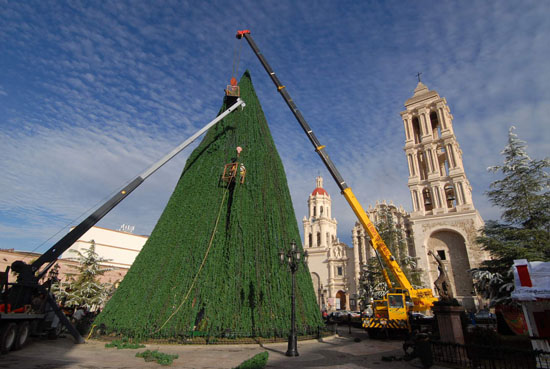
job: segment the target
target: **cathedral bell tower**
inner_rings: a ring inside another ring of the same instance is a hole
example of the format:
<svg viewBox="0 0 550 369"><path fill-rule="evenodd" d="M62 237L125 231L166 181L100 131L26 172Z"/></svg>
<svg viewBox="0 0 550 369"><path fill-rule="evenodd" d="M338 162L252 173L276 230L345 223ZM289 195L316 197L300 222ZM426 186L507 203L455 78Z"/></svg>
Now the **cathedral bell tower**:
<svg viewBox="0 0 550 369"><path fill-rule="evenodd" d="M352 276L353 258L351 251L345 244L340 242L337 237L337 220L331 217L331 197L323 187L323 178L319 176L316 179L316 186L308 198L308 216L303 218L304 234L304 247L308 252L308 264L314 288L316 292L320 309L330 311L343 309L356 308L355 302L350 300L351 294L356 292L350 288L348 276Z"/></svg>
<svg viewBox="0 0 550 369"><path fill-rule="evenodd" d="M304 218L304 238L305 236L304 246L308 248L320 248L325 250L336 240L337 230L337 223L335 219L331 218L331 197L323 187L323 178L319 176L316 179L316 187L308 198L308 205L309 213L308 218Z"/></svg>
<svg viewBox="0 0 550 369"><path fill-rule="evenodd" d="M413 216L439 214L465 211L474 209L471 192L471 187L465 173L462 161L462 153L453 130L452 115L445 99L440 97L437 92L428 90L427 86L419 81L412 98L408 99L405 104L407 110L401 113L405 127L406 140L404 149L406 153L409 170L409 179L408 184L411 194L413 205Z"/></svg>
<svg viewBox="0 0 550 369"><path fill-rule="evenodd" d="M426 271L424 281L427 286L433 287L433 282L438 276L436 260L427 254L429 250L442 259L448 270L454 294L468 308L474 307L472 280L467 270L476 267L487 256L475 242L477 232L483 225L483 220L473 205L471 187L466 175L462 160L462 153L453 129L453 118L445 98L440 97L436 91L430 91L426 85L419 81L412 97L405 102L406 110L400 113L404 123L405 139L405 151L409 172L408 186L410 190L413 209L410 215L416 253L419 260L419 266Z"/></svg>

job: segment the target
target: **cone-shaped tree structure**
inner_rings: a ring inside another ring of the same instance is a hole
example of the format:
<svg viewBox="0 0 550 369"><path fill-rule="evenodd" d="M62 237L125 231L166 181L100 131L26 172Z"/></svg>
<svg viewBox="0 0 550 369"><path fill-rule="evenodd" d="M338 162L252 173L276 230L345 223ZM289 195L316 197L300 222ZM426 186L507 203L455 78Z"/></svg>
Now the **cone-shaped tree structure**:
<svg viewBox="0 0 550 369"><path fill-rule="evenodd" d="M192 335L286 336L289 330L290 314L291 276L288 267L280 264L277 253L281 249L288 250L293 239L301 249L300 237L284 169L247 71L239 83L242 99L247 103L246 107L231 114L209 130L202 142L189 157L177 186L151 235L116 292L96 320L96 325L104 324L108 331L132 337L178 337ZM303 263L297 271L296 314L298 333L316 329L322 325L308 269ZM244 163L246 174L243 185L239 173L234 181L228 183L222 180L224 165L233 162ZM239 145L243 149L238 157L236 149ZM230 103L224 102L221 112L228 107Z"/></svg>

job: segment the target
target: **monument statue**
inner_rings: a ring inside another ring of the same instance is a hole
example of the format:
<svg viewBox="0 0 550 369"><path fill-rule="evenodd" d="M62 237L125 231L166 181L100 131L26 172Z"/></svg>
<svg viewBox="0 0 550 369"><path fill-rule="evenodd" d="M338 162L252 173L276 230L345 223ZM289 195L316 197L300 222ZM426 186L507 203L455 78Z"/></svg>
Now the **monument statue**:
<svg viewBox="0 0 550 369"><path fill-rule="evenodd" d="M441 300L450 300L454 298L451 288L449 279L447 273L446 268L439 256L435 254L430 250L427 254L433 256L438 264L438 269L439 273L438 277L434 283L436 289Z"/></svg>

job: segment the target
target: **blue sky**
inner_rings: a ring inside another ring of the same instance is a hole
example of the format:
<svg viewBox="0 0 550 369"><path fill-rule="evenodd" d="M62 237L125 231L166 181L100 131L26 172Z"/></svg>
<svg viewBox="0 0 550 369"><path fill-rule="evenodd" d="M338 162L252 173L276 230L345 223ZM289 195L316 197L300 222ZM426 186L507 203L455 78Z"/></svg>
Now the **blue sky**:
<svg viewBox="0 0 550 369"><path fill-rule="evenodd" d="M485 169L500 162L509 127L515 124L517 135L528 143L528 152L534 159L548 156L550 145L550 17L550 1L386 1L110 1L0 1L0 237L0 247L43 252L77 223L77 217L88 214L118 189L213 118L221 105L223 89L231 77L235 49L242 46L238 74L249 69L285 168L300 228L317 175L325 176L325 186L333 199L333 215L337 218L339 238L349 244L355 218L308 141L247 44L234 38L237 29L251 29L253 37L363 206L387 199L410 210L403 126L399 113L417 85L416 72L422 72L422 82L448 100L476 206L485 220L499 218L501 211L490 206L484 194L496 177ZM134 225L136 234L150 234L180 175L191 147L154 175L97 225L116 229L122 224Z"/></svg>

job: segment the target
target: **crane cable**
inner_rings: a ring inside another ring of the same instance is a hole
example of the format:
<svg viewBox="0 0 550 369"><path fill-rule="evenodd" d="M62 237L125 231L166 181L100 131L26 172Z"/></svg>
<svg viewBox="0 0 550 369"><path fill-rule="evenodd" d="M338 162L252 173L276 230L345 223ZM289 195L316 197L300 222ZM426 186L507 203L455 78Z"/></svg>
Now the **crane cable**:
<svg viewBox="0 0 550 369"><path fill-rule="evenodd" d="M222 198L214 228L210 238L209 244L199 269L196 274L194 279L182 302L180 304L176 309L167 319L154 333L158 333L171 319L180 309L187 300L190 294L194 287L200 273L204 266L213 242L214 237L216 233L218 225L226 195L229 191L229 184Z"/></svg>
<svg viewBox="0 0 550 369"><path fill-rule="evenodd" d="M232 69L232 77L233 77L237 78L239 62L240 62L240 56L242 48L242 43L237 40L235 41L238 42L238 47L237 44L234 48L233 68Z"/></svg>

